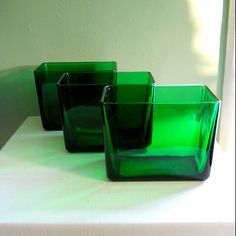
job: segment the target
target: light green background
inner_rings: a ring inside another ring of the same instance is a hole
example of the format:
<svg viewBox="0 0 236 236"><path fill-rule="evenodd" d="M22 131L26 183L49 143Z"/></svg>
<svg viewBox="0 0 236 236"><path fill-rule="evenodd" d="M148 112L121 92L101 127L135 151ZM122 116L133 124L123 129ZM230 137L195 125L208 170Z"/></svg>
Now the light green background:
<svg viewBox="0 0 236 236"><path fill-rule="evenodd" d="M0 106L1 110L0 147L27 115L38 115L38 108L32 72L35 65L48 61L96 61L115 60L118 64L118 71L148 70L152 72L157 82L161 84L180 83L205 83L216 93L221 96L227 24L228 0L224 0L224 11L223 7L223 0L0 0Z"/></svg>

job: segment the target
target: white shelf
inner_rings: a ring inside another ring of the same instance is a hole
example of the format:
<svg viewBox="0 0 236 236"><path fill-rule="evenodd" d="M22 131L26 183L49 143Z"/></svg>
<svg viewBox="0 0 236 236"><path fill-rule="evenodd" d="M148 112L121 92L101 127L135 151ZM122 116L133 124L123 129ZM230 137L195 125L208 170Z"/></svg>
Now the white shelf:
<svg viewBox="0 0 236 236"><path fill-rule="evenodd" d="M107 235L111 236L122 235L166 235L177 235L197 236L206 235L223 236L234 235L234 208L235 191L234 176L235 172L234 165L234 160L225 157L223 152L217 143L215 147L212 170L210 178L204 182L183 181L129 182L111 182L106 178L104 160L104 153L69 153L65 150L61 131L52 131L48 132L41 129L40 117L29 117L20 127L0 152L0 236L23 235Z"/></svg>

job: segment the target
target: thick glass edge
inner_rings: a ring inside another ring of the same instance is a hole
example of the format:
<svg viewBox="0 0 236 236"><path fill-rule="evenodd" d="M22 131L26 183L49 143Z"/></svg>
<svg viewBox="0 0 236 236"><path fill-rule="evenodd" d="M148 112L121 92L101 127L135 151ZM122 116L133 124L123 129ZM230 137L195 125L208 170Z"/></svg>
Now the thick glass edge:
<svg viewBox="0 0 236 236"><path fill-rule="evenodd" d="M107 103L104 102L105 99L105 95L107 90L108 89L112 86L109 85L105 85L107 86L104 86L101 97L100 102L102 105Z"/></svg>
<svg viewBox="0 0 236 236"><path fill-rule="evenodd" d="M58 80L58 82L56 83L58 87L62 87L63 86L62 81L65 77L69 77L69 73L64 73Z"/></svg>
<svg viewBox="0 0 236 236"><path fill-rule="evenodd" d="M115 73L120 74L138 74L142 73L150 75L148 76L152 78L153 78L154 81L154 78L151 72L149 71L142 70L140 71L118 71Z"/></svg>
<svg viewBox="0 0 236 236"><path fill-rule="evenodd" d="M154 77L151 72L149 72L150 78L152 82L152 84L155 84L156 82L154 78Z"/></svg>
<svg viewBox="0 0 236 236"><path fill-rule="evenodd" d="M204 85L205 87L208 91L213 97L213 98L221 104L221 100L211 91L207 85Z"/></svg>
<svg viewBox="0 0 236 236"><path fill-rule="evenodd" d="M87 83L82 84L78 84L74 83L70 84L63 84L63 82L62 82L65 77L70 77L70 75L81 74L93 74L91 73L101 74L108 73L108 74L112 73L115 75L115 79L116 78L118 74L128 73L132 74L136 74L143 73L147 74L152 82L152 83L145 85L140 84L142 86L152 85L156 84L155 80L151 72L147 71L118 71L120 72L114 71L98 71L94 72L86 71L79 71L77 72L67 72L62 75L59 79L57 83L58 86L74 86L95 85L101 85L101 83L99 84L85 84ZM140 85L135 83L133 84L127 84L129 85L124 84L126 86L133 86ZM121 84L117 84L117 87L118 86L123 85ZM116 84L112 84L115 86ZM108 85L111 86L113 85ZM106 83L105 85L107 85Z"/></svg>
<svg viewBox="0 0 236 236"><path fill-rule="evenodd" d="M98 64L107 63L112 64L110 65L114 68L110 70L108 69L103 71L116 71L117 69L117 62L115 61L85 61L81 62L46 62L42 63L38 66L35 68L34 72L57 72L57 70L50 70L48 71L43 69L49 65L53 65L57 66L57 65L59 66L67 64L75 64L73 65L80 64L96 64L94 63Z"/></svg>
<svg viewBox="0 0 236 236"><path fill-rule="evenodd" d="M156 82L153 75L150 71L144 71L146 70L142 71L144 70L140 71L121 71L115 72L119 75L120 73L120 75L125 74L141 74L139 73L147 74L151 83L148 84L155 84ZM130 83L129 85L131 85ZM134 85L136 85L135 83Z"/></svg>
<svg viewBox="0 0 236 236"><path fill-rule="evenodd" d="M103 89L103 90L100 102L103 104L101 105L118 104L148 104L159 105L164 104L162 105L173 104L184 104L182 105L189 104L218 104L220 111L221 104L221 100L214 95L214 94L206 85L202 84L174 84L168 85L150 84L146 85L134 84L130 84L128 85L124 84L121 84L117 85L106 85ZM153 88L158 87L199 87L206 88L211 95L212 95L215 100L216 101L206 102L179 102L171 103L153 102L131 102L133 103L127 102L106 102L105 99L106 93L109 88L116 87L122 87L120 86L125 87L139 86L142 87L149 87Z"/></svg>
<svg viewBox="0 0 236 236"><path fill-rule="evenodd" d="M45 65L47 63L42 63L34 69L34 72L38 72L42 71L42 69Z"/></svg>
<svg viewBox="0 0 236 236"><path fill-rule="evenodd" d="M75 86L73 87L86 86L99 86L97 85L102 86L102 85L106 86L108 84L106 83L92 83L94 84L84 83L79 84L77 83L65 84L62 82L66 77L69 78L70 78L70 75L75 74L91 74L95 73L98 74L102 74L106 73L109 74L113 73L111 74L116 74L116 72L108 71L102 71L90 72L87 71L83 72L67 72L65 73L61 76L56 84L58 85L56 86L63 87L70 87Z"/></svg>

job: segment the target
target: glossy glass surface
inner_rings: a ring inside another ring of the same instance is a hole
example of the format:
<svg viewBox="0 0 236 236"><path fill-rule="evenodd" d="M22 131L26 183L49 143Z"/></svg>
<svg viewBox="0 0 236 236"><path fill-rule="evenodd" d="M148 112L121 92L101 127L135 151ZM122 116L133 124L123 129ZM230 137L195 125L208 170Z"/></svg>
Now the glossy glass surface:
<svg viewBox="0 0 236 236"><path fill-rule="evenodd" d="M103 137L103 133L101 121L101 114L100 103L103 87L109 84L153 84L154 80L150 72L89 72L84 73L68 73L63 75L58 84L58 90L60 101L62 122L64 134L65 145L68 151L73 152L88 151L104 151Z"/></svg>
<svg viewBox="0 0 236 236"><path fill-rule="evenodd" d="M39 66L34 72L35 79L37 91L39 105L42 123L44 129L49 130L61 130L61 122L60 118L59 105L56 85L58 81L63 74L67 72L81 72L112 71L116 71L116 62L51 62L49 63L44 63Z"/></svg>
<svg viewBox="0 0 236 236"><path fill-rule="evenodd" d="M105 146L107 176L112 180L169 180L173 179L178 180L204 180L209 176L212 159L213 149L219 110L219 101L206 86L199 85L193 86L158 86L119 85L115 86L107 86L104 90L102 98L102 112Z"/></svg>
<svg viewBox="0 0 236 236"><path fill-rule="evenodd" d="M105 85L112 84L114 83L116 74L111 72L91 72L86 73L80 72L82 73L70 73L64 74L58 83L58 90L64 137L66 149L70 152L89 151L104 151L103 138L103 134L101 120L101 116L100 101L103 89Z"/></svg>
<svg viewBox="0 0 236 236"><path fill-rule="evenodd" d="M117 72L116 75L116 84L140 84L144 85L153 84L155 83L155 81L151 73L146 71L138 71L136 72Z"/></svg>

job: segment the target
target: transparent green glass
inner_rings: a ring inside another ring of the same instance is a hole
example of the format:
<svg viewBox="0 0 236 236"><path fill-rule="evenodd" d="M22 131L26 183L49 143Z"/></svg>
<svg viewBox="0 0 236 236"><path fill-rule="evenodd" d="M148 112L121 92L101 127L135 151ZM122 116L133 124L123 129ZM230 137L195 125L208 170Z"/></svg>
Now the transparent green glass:
<svg viewBox="0 0 236 236"><path fill-rule="evenodd" d="M115 83L118 84L138 84L142 85L155 84L155 81L151 73L152 72L144 71L136 71L134 72L117 72L116 75L116 79Z"/></svg>
<svg viewBox="0 0 236 236"><path fill-rule="evenodd" d="M44 129L49 130L61 130L61 124L59 106L57 90L57 86L56 85L58 81L63 74L67 72L85 72L108 71L112 72L116 70L116 62L52 62L48 63L44 63L37 67L34 73L39 105L41 118Z"/></svg>
<svg viewBox="0 0 236 236"><path fill-rule="evenodd" d="M143 84L153 84L154 80L150 72L98 72L82 72L68 73L64 74L58 83L58 88L63 130L66 149L70 152L93 151L104 151L103 133L101 119L100 100L104 86L111 84L136 84L134 83Z"/></svg>
<svg viewBox="0 0 236 236"><path fill-rule="evenodd" d="M202 85L186 85L172 86L146 85L114 85L105 87L103 93L101 101L105 151L107 176L112 180L204 180L209 177L212 160L213 150L219 113L220 102L206 86Z"/></svg>
<svg viewBox="0 0 236 236"><path fill-rule="evenodd" d="M101 120L100 100L104 86L109 84L113 84L117 75L112 72L82 72L80 73L67 73L62 76L57 85L58 91L61 116L64 138L66 148L69 152L98 151L104 151L103 134Z"/></svg>

